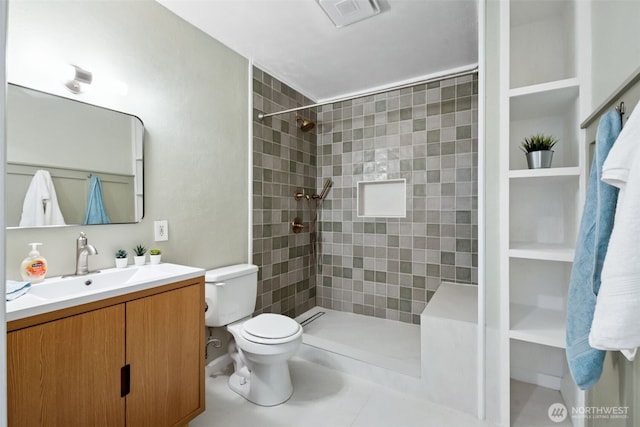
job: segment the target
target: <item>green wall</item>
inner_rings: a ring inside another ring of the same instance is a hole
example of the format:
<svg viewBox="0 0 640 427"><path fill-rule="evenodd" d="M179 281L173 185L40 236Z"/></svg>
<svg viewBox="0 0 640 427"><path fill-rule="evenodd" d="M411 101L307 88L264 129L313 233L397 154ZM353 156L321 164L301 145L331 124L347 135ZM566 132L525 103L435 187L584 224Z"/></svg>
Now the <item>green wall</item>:
<svg viewBox="0 0 640 427"><path fill-rule="evenodd" d="M7 278L19 278L18 266L28 251L27 242L37 241L45 243L40 252L47 258L51 276L73 273L75 266L75 239L82 230L100 253L90 257L90 269L113 267L114 250L120 246L129 249L139 243L163 249L163 261L208 268L249 261L249 186L248 97L249 65L247 60L176 16L155 1L31 1L13 0L9 5L7 62L8 81L138 115L145 124L145 214L142 223L127 225L74 226L59 228L7 230ZM124 96L88 92L77 96L69 93L53 75L50 64L57 61L75 64L91 70L96 78L102 73L116 77L128 84L129 92ZM153 220L168 219L170 241L153 243Z"/></svg>

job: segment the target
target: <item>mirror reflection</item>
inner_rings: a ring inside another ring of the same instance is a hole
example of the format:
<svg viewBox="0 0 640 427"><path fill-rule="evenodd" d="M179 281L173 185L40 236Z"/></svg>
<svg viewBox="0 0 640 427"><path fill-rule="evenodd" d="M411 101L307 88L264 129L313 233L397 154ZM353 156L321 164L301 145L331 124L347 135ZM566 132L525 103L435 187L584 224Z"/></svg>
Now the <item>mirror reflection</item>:
<svg viewBox="0 0 640 427"><path fill-rule="evenodd" d="M141 221L143 214L143 143L144 127L140 119L131 115L15 85L9 83L7 97L7 134L6 221L9 228L85 224L131 223Z"/></svg>

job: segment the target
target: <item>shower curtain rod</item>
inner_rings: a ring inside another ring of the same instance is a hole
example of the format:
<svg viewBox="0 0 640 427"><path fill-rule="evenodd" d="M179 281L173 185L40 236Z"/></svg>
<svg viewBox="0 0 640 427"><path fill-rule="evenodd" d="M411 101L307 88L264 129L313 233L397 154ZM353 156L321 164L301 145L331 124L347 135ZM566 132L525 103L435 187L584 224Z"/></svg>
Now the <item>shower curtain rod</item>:
<svg viewBox="0 0 640 427"><path fill-rule="evenodd" d="M392 87L377 90L365 93L350 96L320 103L298 107L267 114L263 113L259 113L257 117L260 121L268 117L310 108L318 107L335 103L342 102L363 97L371 96L395 90L403 89L415 86L453 78L460 77L470 74L478 73L478 68L476 65L474 68L464 71L457 72L428 79L415 82Z"/></svg>

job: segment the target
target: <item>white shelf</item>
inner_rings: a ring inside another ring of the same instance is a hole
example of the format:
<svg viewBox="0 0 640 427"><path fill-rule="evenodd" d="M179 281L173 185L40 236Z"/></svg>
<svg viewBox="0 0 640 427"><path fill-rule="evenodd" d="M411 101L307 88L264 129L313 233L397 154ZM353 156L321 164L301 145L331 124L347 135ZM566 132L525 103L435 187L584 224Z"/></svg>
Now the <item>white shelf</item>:
<svg viewBox="0 0 640 427"><path fill-rule="evenodd" d="M552 168L530 169L509 170L509 178L513 179L528 178L546 178L569 177L580 177L580 167L553 167Z"/></svg>
<svg viewBox="0 0 640 427"><path fill-rule="evenodd" d="M566 316L565 311L545 309L538 307L510 303L511 321L510 338L528 342L560 348L566 348L566 340L565 336L566 332L565 321Z"/></svg>
<svg viewBox="0 0 640 427"><path fill-rule="evenodd" d="M561 94L573 92L577 95L579 88L579 81L576 77L567 79L538 84L511 89L509 93L510 98L514 98L532 95L541 94L545 96L549 96L556 97Z"/></svg>
<svg viewBox="0 0 640 427"><path fill-rule="evenodd" d="M518 242L510 242L509 256L513 258L518 258L553 261L564 262L573 262L575 252L574 248L561 245L537 243L533 242L528 243Z"/></svg>
<svg viewBox="0 0 640 427"><path fill-rule="evenodd" d="M546 117L554 115L563 115L573 110L579 94L579 87L576 79L569 79L547 83L510 90L511 112L512 120L536 117Z"/></svg>

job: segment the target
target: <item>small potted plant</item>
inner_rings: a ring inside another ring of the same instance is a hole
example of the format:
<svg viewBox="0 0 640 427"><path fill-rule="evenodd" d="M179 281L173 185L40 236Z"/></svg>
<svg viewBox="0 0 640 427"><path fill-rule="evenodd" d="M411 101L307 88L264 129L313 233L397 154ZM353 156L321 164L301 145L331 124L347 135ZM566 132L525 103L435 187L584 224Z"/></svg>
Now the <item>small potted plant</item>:
<svg viewBox="0 0 640 427"><path fill-rule="evenodd" d="M150 255L150 263L153 264L159 264L161 260L161 250L157 248L154 248L149 251Z"/></svg>
<svg viewBox="0 0 640 427"><path fill-rule="evenodd" d="M142 245L138 245L133 249L135 254L134 259L135 265L140 266L144 265L145 263L145 255L147 251L146 247Z"/></svg>
<svg viewBox="0 0 640 427"><path fill-rule="evenodd" d="M525 152L529 169L544 168L550 168L553 155L552 147L559 141L551 136L547 136L543 134L538 134L530 137L526 137L522 143L520 148Z"/></svg>
<svg viewBox="0 0 640 427"><path fill-rule="evenodd" d="M126 250L122 249L118 249L115 253L115 260L116 268L123 268L127 267L128 261L128 254Z"/></svg>

